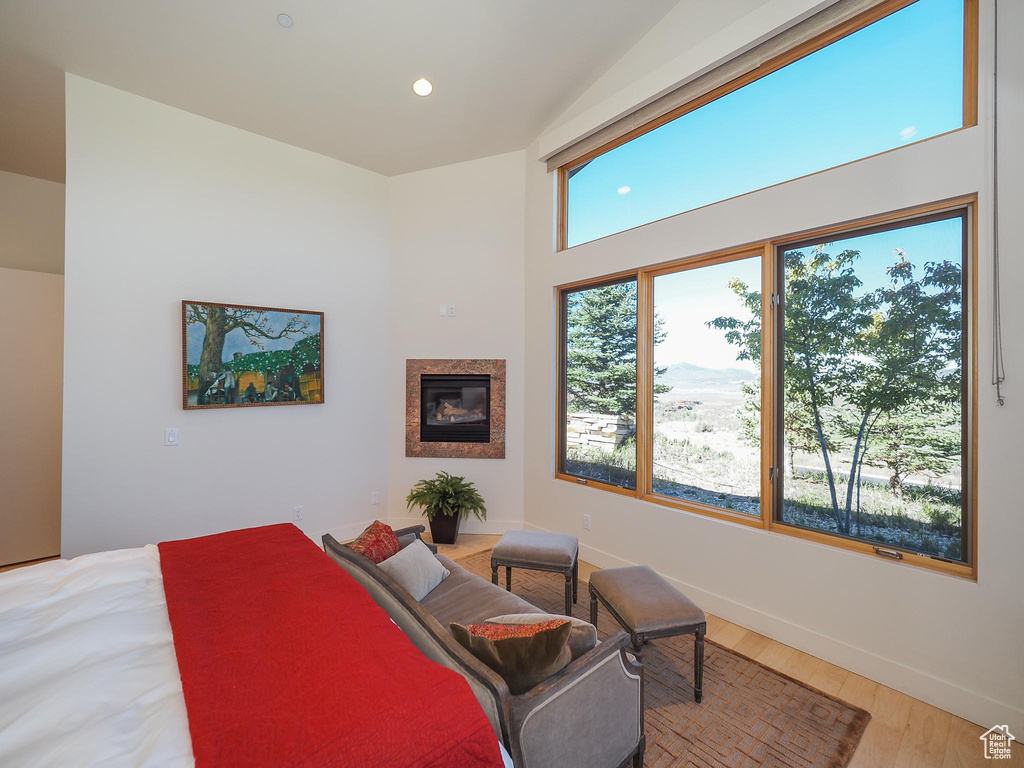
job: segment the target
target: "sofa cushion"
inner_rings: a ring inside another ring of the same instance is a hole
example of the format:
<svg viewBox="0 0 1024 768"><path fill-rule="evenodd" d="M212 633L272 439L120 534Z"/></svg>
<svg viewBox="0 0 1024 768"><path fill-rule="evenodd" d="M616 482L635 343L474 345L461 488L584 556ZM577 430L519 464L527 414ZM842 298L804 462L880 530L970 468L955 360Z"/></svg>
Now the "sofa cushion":
<svg viewBox="0 0 1024 768"><path fill-rule="evenodd" d="M454 638L473 655L503 677L513 695L523 694L563 669L571 660L571 654L567 645L571 624L562 618L528 625L506 625L488 624L464 626L453 622L450 626Z"/></svg>
<svg viewBox="0 0 1024 768"><path fill-rule="evenodd" d="M400 550L401 546L392 528L378 521L374 521L371 525L366 528L356 539L346 544L349 548L377 564L394 555Z"/></svg>
<svg viewBox="0 0 1024 768"><path fill-rule="evenodd" d="M422 541L417 540L405 547L395 554L380 563L377 567L389 575L418 601L439 585L450 573L434 556Z"/></svg>
<svg viewBox="0 0 1024 768"><path fill-rule="evenodd" d="M597 645L597 632L596 627L588 622L569 616L555 615L539 613L531 614L515 614L495 616L486 620L485 624L500 625L528 625L549 620L565 620L570 622L571 628L568 643L573 659L579 658Z"/></svg>
<svg viewBox="0 0 1024 768"><path fill-rule="evenodd" d="M447 627L453 621L464 625L484 623L488 618L497 615L523 613L540 613L539 609L523 599L470 572L443 555L435 555L436 559L450 572L450 576L421 600L420 604L443 626Z"/></svg>

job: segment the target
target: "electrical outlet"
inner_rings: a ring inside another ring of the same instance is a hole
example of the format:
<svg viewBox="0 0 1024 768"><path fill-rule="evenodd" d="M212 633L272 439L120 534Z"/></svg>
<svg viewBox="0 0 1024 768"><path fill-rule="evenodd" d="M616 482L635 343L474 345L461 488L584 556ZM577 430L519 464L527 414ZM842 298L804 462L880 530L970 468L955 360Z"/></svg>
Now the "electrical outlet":
<svg viewBox="0 0 1024 768"><path fill-rule="evenodd" d="M582 514L583 522L583 526L584 530L591 530L591 516L587 514Z"/></svg>
<svg viewBox="0 0 1024 768"><path fill-rule="evenodd" d="M295 521L304 521L304 506L298 506L293 509Z"/></svg>
<svg viewBox="0 0 1024 768"><path fill-rule="evenodd" d="M380 502L380 492L373 492L371 495L371 505L378 505Z"/></svg>

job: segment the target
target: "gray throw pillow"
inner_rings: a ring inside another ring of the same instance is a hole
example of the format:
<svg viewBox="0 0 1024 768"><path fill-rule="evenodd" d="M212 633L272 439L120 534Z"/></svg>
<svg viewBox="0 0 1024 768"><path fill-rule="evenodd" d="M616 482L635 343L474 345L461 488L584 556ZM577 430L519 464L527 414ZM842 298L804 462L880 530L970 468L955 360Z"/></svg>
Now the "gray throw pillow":
<svg viewBox="0 0 1024 768"><path fill-rule="evenodd" d="M379 563L377 567L385 572L412 595L415 600L420 601L443 581L450 573L434 556L424 542L417 540L402 549L396 554Z"/></svg>
<svg viewBox="0 0 1024 768"><path fill-rule="evenodd" d="M554 615L539 613L529 613L527 614L510 614L493 617L486 620L485 624L499 624L526 625L538 623L545 621L561 619L567 620L571 623L571 627L568 642L572 658L577 659L597 645L597 632L595 627L588 622L570 616Z"/></svg>

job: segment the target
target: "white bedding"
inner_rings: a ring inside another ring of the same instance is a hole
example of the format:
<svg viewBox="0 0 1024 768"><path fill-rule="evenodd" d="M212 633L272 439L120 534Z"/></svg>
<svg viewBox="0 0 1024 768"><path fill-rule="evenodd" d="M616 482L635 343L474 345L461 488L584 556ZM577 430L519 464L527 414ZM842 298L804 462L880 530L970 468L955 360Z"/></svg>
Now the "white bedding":
<svg viewBox="0 0 1024 768"><path fill-rule="evenodd" d="M185 707L164 596L158 549L153 546L100 553L69 560L53 561L0 574L0 766L63 766L150 766L162 768L192 767L194 763ZM502 746L502 756L507 768L513 764Z"/></svg>
<svg viewBox="0 0 1024 768"><path fill-rule="evenodd" d="M0 766L190 766L194 764L184 702L165 603L157 547L149 546L45 563L0 574L0 736Z"/></svg>

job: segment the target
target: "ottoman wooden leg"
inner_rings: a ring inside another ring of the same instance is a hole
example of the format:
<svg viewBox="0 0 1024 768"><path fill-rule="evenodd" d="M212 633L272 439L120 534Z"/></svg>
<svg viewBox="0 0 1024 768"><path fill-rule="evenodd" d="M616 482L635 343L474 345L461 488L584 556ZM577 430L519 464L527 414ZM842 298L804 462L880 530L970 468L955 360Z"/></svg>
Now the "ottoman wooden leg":
<svg viewBox="0 0 1024 768"><path fill-rule="evenodd" d="M695 702L700 703L702 699L703 669L704 665L704 644L705 629L703 626L695 632L694 675L694 696Z"/></svg>
<svg viewBox="0 0 1024 768"><path fill-rule="evenodd" d="M641 651L643 646L647 641L646 633L636 633L630 632L633 649L638 655Z"/></svg>
<svg viewBox="0 0 1024 768"><path fill-rule="evenodd" d="M598 607L596 594L591 589L590 596L590 623L596 627L597 625L597 619Z"/></svg>
<svg viewBox="0 0 1024 768"><path fill-rule="evenodd" d="M578 603L578 552L577 557L573 563L573 582L572 599L573 603Z"/></svg>
<svg viewBox="0 0 1024 768"><path fill-rule="evenodd" d="M491 563L491 578L493 586L498 584L498 565L496 561L492 560Z"/></svg>
<svg viewBox="0 0 1024 768"><path fill-rule="evenodd" d="M570 567L565 572L565 616L572 616L572 604L574 600L574 591L572 574L574 570Z"/></svg>
<svg viewBox="0 0 1024 768"><path fill-rule="evenodd" d="M506 566L506 590L511 592L512 576L512 570L511 566Z"/></svg>

